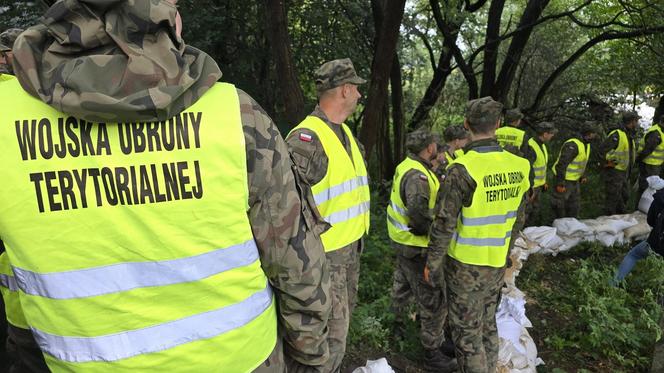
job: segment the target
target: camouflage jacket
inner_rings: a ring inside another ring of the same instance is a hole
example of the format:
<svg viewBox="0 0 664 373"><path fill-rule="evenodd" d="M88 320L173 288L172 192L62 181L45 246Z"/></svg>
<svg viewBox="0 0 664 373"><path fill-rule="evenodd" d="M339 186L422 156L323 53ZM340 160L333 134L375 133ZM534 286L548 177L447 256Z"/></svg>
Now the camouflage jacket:
<svg viewBox="0 0 664 373"><path fill-rule="evenodd" d="M405 173L401 180L399 188L400 196L406 207L411 232L416 235L428 235L432 220L431 212L429 208L430 190L428 180L428 176L416 169L411 169ZM404 245L394 242L392 243L400 254L409 256L413 254L413 251L422 252L427 252L421 248ZM416 155L409 154L408 157L419 162L432 172L435 177L438 176L433 172L431 163Z"/></svg>
<svg viewBox="0 0 664 373"><path fill-rule="evenodd" d="M431 281L435 284L443 284L443 270L446 256L456 227L459 214L464 206L469 207L472 203L472 198L477 185L463 165L455 164L448 169L447 175L440 188L436 205L436 213L431 228L427 262L431 275ZM524 193L512 231L512 240L510 240L509 253L513 245L513 241L523 226L525 218L526 195ZM499 143L494 139L484 139L469 143L463 150L467 151L474 148L484 146L495 146Z"/></svg>
<svg viewBox="0 0 664 373"><path fill-rule="evenodd" d="M606 160L607 153L617 148L619 144L619 136L618 132L614 132L603 141L598 150L599 157L602 161ZM633 156L633 150L635 145L632 133L623 126L614 129L618 129L624 131L627 136L628 140L629 162L630 168L634 161Z"/></svg>
<svg viewBox="0 0 664 373"><path fill-rule="evenodd" d="M660 135L658 131L651 131L646 134L643 147L636 157L636 162L641 162L655 150L662 140Z"/></svg>
<svg viewBox="0 0 664 373"><path fill-rule="evenodd" d="M288 136L286 140L301 180L310 187L323 179L326 174L329 161L321 142L313 131L306 129L299 129L294 131ZM328 253L327 256L332 264L347 264L357 258L352 252L361 250L362 246L362 239L345 247ZM346 150L349 156L351 156L351 144L341 126L330 121L320 107L316 106L314 110L310 115L321 119L333 130ZM300 134L305 134L309 136L310 141L305 141L301 140ZM357 139L354 139L363 155L364 157L364 149ZM315 208L317 217L319 215Z"/></svg>
<svg viewBox="0 0 664 373"><path fill-rule="evenodd" d="M127 121L163 118L178 113L197 100L222 75L216 64L207 54L187 46L175 34L175 7L168 2L119 2L115 0L74 0L56 3L46 14L43 23L29 29L19 37L14 47L16 74L26 91L61 111L90 120ZM327 322L331 307L329 275L321 242L314 232L319 226L302 188L298 186L296 173L285 143L276 126L263 109L247 94L238 89L241 118L245 139L249 192L249 221L258 247L262 267L274 290L277 301L279 330L284 339L285 354L304 365L319 366L328 359ZM143 39L137 44L135 38L139 35L155 34Z"/></svg>
<svg viewBox="0 0 664 373"><path fill-rule="evenodd" d="M572 142L566 142L560 151L556 166L554 170L554 175L555 185L563 185L565 180L566 171L568 166L574 159L578 154L578 149L576 144ZM585 144L587 143L583 140L581 136L574 137L575 138L579 139ZM587 163L590 164L590 161Z"/></svg>

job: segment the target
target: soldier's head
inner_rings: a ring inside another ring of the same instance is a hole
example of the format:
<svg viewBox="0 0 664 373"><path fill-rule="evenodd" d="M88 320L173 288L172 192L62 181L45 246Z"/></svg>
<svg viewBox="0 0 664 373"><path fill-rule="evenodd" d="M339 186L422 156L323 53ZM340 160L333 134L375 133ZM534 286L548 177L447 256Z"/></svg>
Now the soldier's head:
<svg viewBox="0 0 664 373"><path fill-rule="evenodd" d="M14 43L17 37L25 30L17 28L10 28L1 33L0 34L0 74L12 74L13 72L12 65L13 55L12 51Z"/></svg>
<svg viewBox="0 0 664 373"><path fill-rule="evenodd" d="M520 110L519 108L515 108L511 109L505 111L504 117L505 123L510 126L517 127L521 126L521 121L523 117L523 115Z"/></svg>
<svg viewBox="0 0 664 373"><path fill-rule="evenodd" d="M543 142L548 142L554 137L557 132L557 128L555 127L554 123L550 122L540 122L536 127L536 132L539 139Z"/></svg>
<svg viewBox="0 0 664 373"><path fill-rule="evenodd" d="M598 137L599 129L597 123L593 121L585 121L580 125L579 130L582 136L584 141L589 142L597 138Z"/></svg>
<svg viewBox="0 0 664 373"><path fill-rule="evenodd" d="M638 124L638 119L639 121L640 117L636 112L632 111L627 111L622 113L621 118L622 119L622 123L626 128L631 130L635 129Z"/></svg>
<svg viewBox="0 0 664 373"><path fill-rule="evenodd" d="M464 127L470 131L472 140L495 137L495 130L499 127L503 108L502 104L487 96L482 98L471 100L467 103L465 113Z"/></svg>
<svg viewBox="0 0 664 373"><path fill-rule="evenodd" d="M366 83L366 80L358 76L350 59L345 58L326 62L315 71L315 83L319 99L319 103L327 114L327 109L337 110L343 113L347 117L351 115L354 111L361 96L357 86Z"/></svg>
<svg viewBox="0 0 664 373"><path fill-rule="evenodd" d="M456 150L464 147L467 143L469 139L469 135L466 129L461 125L455 125L445 128L443 134L444 140L450 148L452 152Z"/></svg>
<svg viewBox="0 0 664 373"><path fill-rule="evenodd" d="M438 151L437 138L427 127L421 127L416 130L408 134L406 138L406 148L408 152L419 156L424 159L431 160L437 158Z"/></svg>

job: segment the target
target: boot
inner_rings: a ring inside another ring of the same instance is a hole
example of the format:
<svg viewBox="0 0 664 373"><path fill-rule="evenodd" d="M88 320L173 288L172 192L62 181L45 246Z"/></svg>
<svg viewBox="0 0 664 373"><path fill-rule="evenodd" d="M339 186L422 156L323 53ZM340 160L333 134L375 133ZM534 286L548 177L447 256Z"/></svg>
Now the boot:
<svg viewBox="0 0 664 373"><path fill-rule="evenodd" d="M450 340L446 340L440 345L439 349L443 354L451 358L455 358L455 347L454 343Z"/></svg>
<svg viewBox="0 0 664 373"><path fill-rule="evenodd" d="M425 352L425 360L424 358L425 368L429 371L433 371L441 373L450 373L456 371L458 366L457 365L456 359L452 359L446 356L438 349L428 350L428 348Z"/></svg>

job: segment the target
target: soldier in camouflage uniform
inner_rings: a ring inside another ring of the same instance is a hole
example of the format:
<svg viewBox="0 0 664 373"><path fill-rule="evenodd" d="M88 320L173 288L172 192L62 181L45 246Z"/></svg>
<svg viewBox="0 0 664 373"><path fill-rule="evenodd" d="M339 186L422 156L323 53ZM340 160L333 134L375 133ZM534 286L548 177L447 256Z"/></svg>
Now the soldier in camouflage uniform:
<svg viewBox="0 0 664 373"><path fill-rule="evenodd" d="M463 154L463 147L468 143L468 133L462 125L454 125L446 128L443 132L444 145L439 145L438 155L434 163L434 171L442 181L446 169L452 161Z"/></svg>
<svg viewBox="0 0 664 373"><path fill-rule="evenodd" d="M602 170L602 176L605 186L605 215L623 214L627 212L626 207L629 197L629 178L635 158L636 151L635 146L634 136L637 124L640 117L634 112L625 112L622 116L622 123L617 128L610 132L608 137L604 141L599 148L599 152L601 159L606 161ZM617 154L624 153L619 147L627 147L626 154Z"/></svg>
<svg viewBox="0 0 664 373"><path fill-rule="evenodd" d="M364 159L364 150L359 142L342 128L342 124L354 111L360 95L357 86L366 82L357 75L350 59L345 58L326 62L315 72L315 82L319 98L319 102L310 116L321 120L334 134L353 163L360 161L353 158L352 143L357 144ZM357 301L357 292L359 277L360 257L363 247L363 237L343 247L326 253L331 279L331 295L334 305L328 322L330 358L325 367L326 371L335 372L339 370L345 353L347 337L352 313ZM288 135L286 140L301 180L309 186L315 186L327 176L331 156L326 153L322 141L314 131L307 128L297 127ZM361 162L366 164L363 158Z"/></svg>
<svg viewBox="0 0 664 373"><path fill-rule="evenodd" d="M17 28L12 28L0 33L0 74L13 74L12 64L13 56L12 50L14 42L18 36L24 30Z"/></svg>
<svg viewBox="0 0 664 373"><path fill-rule="evenodd" d="M661 164L648 164L651 163L659 163L657 162L647 162L647 158L658 158L662 156L654 154L661 145L664 140L660 133L664 128L664 114L653 122L652 126L657 128L653 128L645 133L642 147L640 149L636 157L636 163L638 164L639 178L638 192L636 201L638 209L639 198L648 186L647 177L655 175L659 175L662 168Z"/></svg>
<svg viewBox="0 0 664 373"><path fill-rule="evenodd" d="M541 224L539 220L540 214L540 199L543 192L547 192L549 188L547 181L549 153L547 145L558 131L553 123L549 122L541 122L536 127L536 131L537 135L530 140L529 144L531 151L527 158L532 166L535 179L528 201L526 209L526 224L530 226ZM538 153L544 156L543 166L535 165L538 160ZM535 170L539 167L544 167L544 170ZM543 180L537 180L538 176L543 177Z"/></svg>
<svg viewBox="0 0 664 373"><path fill-rule="evenodd" d="M530 137L522 128L523 113L517 108L505 110L504 118L505 124L496 131L496 137L500 145L506 150L514 154L527 158L531 156L532 150L528 144Z"/></svg>
<svg viewBox="0 0 664 373"><path fill-rule="evenodd" d="M439 372L454 371L457 365L440 350L445 336L443 332L448 309L445 303L445 290L443 286L429 283L424 276L424 272L427 256L426 240L418 240L424 247L400 243L393 238L391 242L396 254L396 267L394 273L392 292L392 308L395 313L397 327L402 327L406 311L414 296L421 322L420 339L425 351L425 363L427 368ZM393 193L399 193L399 200L403 202L407 215L409 232L396 238L403 242L408 242L411 237L428 237L433 216L430 207L431 196L430 177L437 177L433 172L431 161L437 157L437 147L434 137L428 129L422 128L409 134L406 140L406 148L409 153L406 162L412 161L419 162L427 174L416 168L409 168L403 175L395 174L395 180L399 185L393 184ZM390 226L391 215L388 219L388 230L393 229L394 225Z"/></svg>
<svg viewBox="0 0 664 373"><path fill-rule="evenodd" d="M556 186L552 198L552 205L554 212L556 218L571 217L578 218L580 207L580 184L584 184L588 181L584 174L590 155L586 153L586 161L583 165L583 173L575 180L569 180L568 174L570 165L579 154L579 146L573 140L580 141L584 147L588 149L591 141L597 137L597 128L594 122L587 121L582 124L578 135L573 136L564 143L561 149L557 160L553 167L554 181Z"/></svg>
<svg viewBox="0 0 664 373"><path fill-rule="evenodd" d="M485 250L495 250L498 254L497 263L487 264L472 264L456 255L464 252L452 252L464 239L482 245L486 238L460 236L464 232L463 227L472 225L473 218L464 223L466 211L472 207L481 209L485 202L485 193L478 190L483 179L492 176L472 175L467 165L459 163L489 154L495 161L488 164L484 160L481 165L474 164L472 168L481 168L491 174L491 166L514 168L521 176L517 192L511 195L508 200L517 207L515 217L510 211L498 230L492 222L487 223L485 230L493 236L506 237L516 237L523 224L525 216L525 195L531 182L527 180L530 168L526 160L503 151L495 138L495 130L499 124L503 105L487 97L469 101L466 110L466 127L471 131L471 142L465 147L466 153L448 169L447 175L441 186L436 207L437 212L432 223L427 264L433 284L446 284L448 303L448 315L460 372L494 372L497 364L499 345L495 316L504 275L507 255L513 244L512 239L507 238L499 249L482 246L473 246L466 251ZM477 223L481 223L484 218L475 218ZM502 208L492 210L503 213ZM488 220L495 221L495 215ZM509 229L505 233L499 229ZM489 194L493 189L486 189Z"/></svg>
<svg viewBox="0 0 664 373"><path fill-rule="evenodd" d="M65 113L93 122L103 120L109 127L117 122L162 121L181 112L198 100L222 75L215 61L205 53L184 43L180 36L181 20L176 8L166 2L135 2L112 0L57 1L46 13L41 23L28 29L17 40L14 50L16 75L27 92ZM248 182L248 204L246 212L257 248L261 266L276 298L278 331L280 336L272 353L256 372L321 371L328 358L327 321L332 304L329 276L321 243L315 231L323 229L322 223L313 215L310 200L297 185L298 180L287 147L274 123L258 103L242 90L237 89L241 124L245 142ZM20 360L32 366L31 371L47 371L42 354L35 346L30 332L22 334L24 342L18 352ZM135 30L143 31L146 37L137 44ZM77 74L62 75L75 62ZM219 351L198 351L199 354L215 354ZM58 53L46 53L52 48L57 48ZM121 75L124 79L108 79Z"/></svg>

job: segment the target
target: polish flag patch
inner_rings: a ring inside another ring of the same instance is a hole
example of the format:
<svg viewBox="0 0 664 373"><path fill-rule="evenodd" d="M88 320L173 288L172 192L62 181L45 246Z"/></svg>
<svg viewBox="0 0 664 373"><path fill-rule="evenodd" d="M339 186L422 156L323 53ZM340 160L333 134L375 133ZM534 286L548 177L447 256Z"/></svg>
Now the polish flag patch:
<svg viewBox="0 0 664 373"><path fill-rule="evenodd" d="M304 133L300 133L299 135L299 139L302 141L307 142L312 142L312 136Z"/></svg>
<svg viewBox="0 0 664 373"><path fill-rule="evenodd" d="M428 179L426 175L420 174L419 177L421 180L428 181Z"/></svg>

